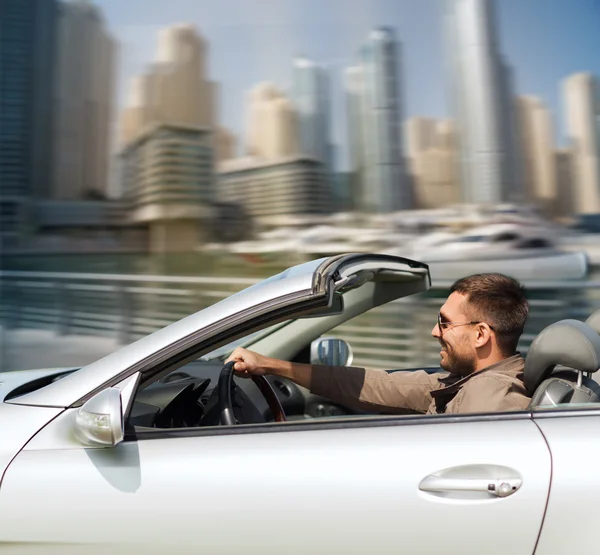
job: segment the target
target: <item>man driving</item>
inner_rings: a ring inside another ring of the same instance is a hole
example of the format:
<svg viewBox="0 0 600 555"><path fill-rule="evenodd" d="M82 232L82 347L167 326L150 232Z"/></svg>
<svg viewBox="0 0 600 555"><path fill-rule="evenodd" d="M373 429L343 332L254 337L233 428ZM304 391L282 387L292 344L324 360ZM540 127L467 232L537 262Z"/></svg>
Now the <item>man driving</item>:
<svg viewBox="0 0 600 555"><path fill-rule="evenodd" d="M451 293L441 308L431 334L441 345L441 367L445 372L429 373L423 370L388 372L354 367L312 365L289 362L266 357L242 348L235 349L227 361L235 361L234 371L243 376L271 374L287 378L308 389L315 394L355 409L388 413L416 412L430 414L447 413L451 414L521 410L526 409L530 401L522 380L524 360L516 350L528 315L529 305L519 282L502 274L491 273L474 275L458 280L451 288Z"/></svg>

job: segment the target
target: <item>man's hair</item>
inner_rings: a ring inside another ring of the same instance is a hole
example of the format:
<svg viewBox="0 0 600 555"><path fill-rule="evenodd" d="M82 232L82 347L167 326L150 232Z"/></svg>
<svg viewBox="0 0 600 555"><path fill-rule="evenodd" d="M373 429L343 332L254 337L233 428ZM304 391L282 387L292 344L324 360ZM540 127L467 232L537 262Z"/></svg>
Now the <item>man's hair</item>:
<svg viewBox="0 0 600 555"><path fill-rule="evenodd" d="M498 273L486 273L472 275L456 281L451 288L451 292L456 292L466 296L466 303L465 310L471 320L487 323L496 334L498 346L504 355L510 355L516 351L518 342L523 331L529 310L529 304L524 293L524 289L517 280Z"/></svg>

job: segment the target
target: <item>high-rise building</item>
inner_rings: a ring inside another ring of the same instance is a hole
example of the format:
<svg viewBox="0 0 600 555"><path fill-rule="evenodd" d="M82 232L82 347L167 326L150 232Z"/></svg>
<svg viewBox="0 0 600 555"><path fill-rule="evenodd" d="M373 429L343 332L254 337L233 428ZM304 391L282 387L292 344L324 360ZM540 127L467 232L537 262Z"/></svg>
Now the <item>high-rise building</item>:
<svg viewBox="0 0 600 555"><path fill-rule="evenodd" d="M147 128L162 123L171 123L209 128L215 127L216 97L217 85L206 78L207 66L206 61L208 46L192 25L180 24L159 31L156 61L144 75L134 77L130 84L130 96L127 108L122 117L121 140L124 145L133 140Z"/></svg>
<svg viewBox="0 0 600 555"><path fill-rule="evenodd" d="M570 149L559 149L555 151L555 157L557 181L557 216L569 216L573 214L575 208L574 204L576 199L574 193L573 170L573 158Z"/></svg>
<svg viewBox="0 0 600 555"><path fill-rule="evenodd" d="M306 57L299 57L293 60L293 82L292 99L298 112L299 148L301 153L312 157L322 162L330 173L333 169L330 157L331 153L330 136L330 108L328 75L325 69Z"/></svg>
<svg viewBox="0 0 600 555"><path fill-rule="evenodd" d="M351 191L350 188L350 182L351 174L348 172L335 172L332 176L333 185L332 190L333 194L332 199L333 206L332 211L337 212L345 212L353 208L352 200L350 196Z"/></svg>
<svg viewBox="0 0 600 555"><path fill-rule="evenodd" d="M554 139L554 132L550 114L541 99L534 97L519 97L517 101L518 111L519 140L521 157L521 168L524 187L525 199L535 204L549 215L554 215L557 205L557 173Z"/></svg>
<svg viewBox="0 0 600 555"><path fill-rule="evenodd" d="M570 76L563 81L563 89L566 117L567 131L572 157L572 168L575 187L575 209L578 214L600 214L600 134L597 122L597 117L600 101L598 97L600 93L597 81L590 73L579 73Z"/></svg>
<svg viewBox="0 0 600 555"><path fill-rule="evenodd" d="M406 121L404 125L406 153L409 158L413 157L417 153L435 147L436 131L436 121L431 118L417 117L413 117Z"/></svg>
<svg viewBox="0 0 600 555"><path fill-rule="evenodd" d="M349 200L348 207L353 210L359 210L362 193L362 184L364 180L364 160L363 127L363 72L361 66L352 66L345 69L346 114L348 149L350 171L348 178Z"/></svg>
<svg viewBox="0 0 600 555"><path fill-rule="evenodd" d="M115 42L108 32L99 8L85 0L75 0L60 4L58 23L56 59L56 79L53 94L53 105L55 116L53 139L53 154L52 197L59 200L73 200L108 196L110 129L112 118L115 76Z"/></svg>
<svg viewBox="0 0 600 555"><path fill-rule="evenodd" d="M267 228L291 225L292 221L308 220L331 213L332 196L325 186L326 175L321 162L313 158L302 155L295 155L274 160L266 160L251 156L228 161L219 165L218 180L218 189L219 201L240 204L259 227Z"/></svg>
<svg viewBox="0 0 600 555"><path fill-rule="evenodd" d="M458 126L461 155L461 183L463 200L467 202L484 203L495 203L510 199L515 194L518 181L518 167L516 166L514 116L511 94L512 86L512 77L510 69L500 55L496 31L498 26L494 16L494 0L449 0L444 3L450 85L450 94Z"/></svg>
<svg viewBox="0 0 600 555"><path fill-rule="evenodd" d="M402 155L403 149L400 125L402 110L402 97L400 87L400 45L396 39L394 30L389 28L378 28L371 31L359 52L359 60L361 88L360 93L360 131L362 135L361 143L363 151L362 160L363 173L361 177L359 209L369 212L388 212L410 208L412 200L406 177L406 169Z"/></svg>
<svg viewBox="0 0 600 555"><path fill-rule="evenodd" d="M124 195L132 207L131 216L133 222L148 224L151 250L155 252L179 250L190 251L202 238L203 227L208 224L209 206L214 200L213 178L216 117L216 84L207 79L206 58L207 46L194 27L189 25L175 25L159 32L157 62L143 75L132 80L128 106L122 117L122 187Z"/></svg>
<svg viewBox="0 0 600 555"><path fill-rule="evenodd" d="M409 173L413 191L415 207L423 209L441 208L458 202L460 197L457 180L457 163L456 134L453 122L446 120L439 121L429 118L411 118L404 125Z"/></svg>
<svg viewBox="0 0 600 555"><path fill-rule="evenodd" d="M208 127L213 127L215 123L216 101L215 94L218 85L207 79L208 71L208 45L204 38L200 36L192 25L182 24L165 28L159 32L157 62L158 95L160 96L158 116L165 121Z"/></svg>
<svg viewBox="0 0 600 555"><path fill-rule="evenodd" d="M248 154L266 160L273 160L283 157L297 155L300 149L297 110L289 99L271 83L261 83L253 88L248 95L247 122L248 128L246 149Z"/></svg>
<svg viewBox="0 0 600 555"><path fill-rule="evenodd" d="M264 158L272 160L281 157L294 155L298 153L299 149L298 138L298 124L297 113L293 104L290 100L282 96L271 101L267 107L264 125L266 130L263 138Z"/></svg>
<svg viewBox="0 0 600 555"><path fill-rule="evenodd" d="M0 5L0 36L2 40L0 51L0 248L18 244L33 226L31 203L35 198L42 198L48 195L51 171L52 113L51 92L53 88L54 53L57 6L55 0L1 0Z"/></svg>
<svg viewBox="0 0 600 555"><path fill-rule="evenodd" d="M199 224L209 219L208 207L213 199L212 174L213 164L210 132L206 128L177 124L157 124L153 127L148 127L121 151L123 198L131 208L131 220L137 224L148 225L150 250L154 252L175 251L192 251L202 238L202 231Z"/></svg>
<svg viewBox="0 0 600 555"><path fill-rule="evenodd" d="M458 147L458 140L455 122L452 119L438 120L435 125L435 137L434 144L437 148L456 151Z"/></svg>
<svg viewBox="0 0 600 555"><path fill-rule="evenodd" d="M273 83L261 83L256 85L246 93L246 123L245 128L246 134L245 147L246 155L263 157L263 149L264 123L269 102L273 99L279 97L280 93Z"/></svg>
<svg viewBox="0 0 600 555"><path fill-rule="evenodd" d="M214 158L216 163L218 163L235 158L237 154L237 137L229 130L219 126L214 132Z"/></svg>
<svg viewBox="0 0 600 555"><path fill-rule="evenodd" d="M520 162L518 119L518 112L513 68L501 57L500 62L500 80L502 105L501 110L501 129L504 149L505 183L502 196L504 200L511 202L520 202L524 197L524 188L522 180L522 168Z"/></svg>

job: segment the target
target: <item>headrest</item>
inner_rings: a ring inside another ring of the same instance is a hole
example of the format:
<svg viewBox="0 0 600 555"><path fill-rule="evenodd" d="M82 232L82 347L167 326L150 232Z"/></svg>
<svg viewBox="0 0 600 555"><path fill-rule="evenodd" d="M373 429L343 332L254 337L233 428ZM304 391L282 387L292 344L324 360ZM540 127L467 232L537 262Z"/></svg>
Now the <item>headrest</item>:
<svg viewBox="0 0 600 555"><path fill-rule="evenodd" d="M596 333L600 334L600 310L598 310L588 317L588 318L585 323L591 327Z"/></svg>
<svg viewBox="0 0 600 555"><path fill-rule="evenodd" d="M584 372L595 372L600 367L600 335L585 323L571 319L560 321L547 327L535 338L530 347L526 357L524 375L524 384L531 396L540 384L552 371L556 365L560 365Z"/></svg>

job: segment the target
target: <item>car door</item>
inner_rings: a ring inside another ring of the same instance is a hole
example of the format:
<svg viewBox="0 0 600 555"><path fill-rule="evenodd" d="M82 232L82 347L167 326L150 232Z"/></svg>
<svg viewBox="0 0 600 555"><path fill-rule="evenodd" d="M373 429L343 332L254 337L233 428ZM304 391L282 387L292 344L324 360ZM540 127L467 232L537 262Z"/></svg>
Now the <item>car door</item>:
<svg viewBox="0 0 600 555"><path fill-rule="evenodd" d="M368 417L312 420L274 424L146 432L109 449L60 448L46 439L53 436L52 426L66 426L69 410L29 444L10 465L0 491L1 542L20 548L19 553L239 553L243 551L270 554L343 553L347 555L383 552L421 554L442 553L502 555L532 555L538 538L550 485L550 455L542 434L526 414L475 416ZM509 489L500 497L491 489Z"/></svg>

